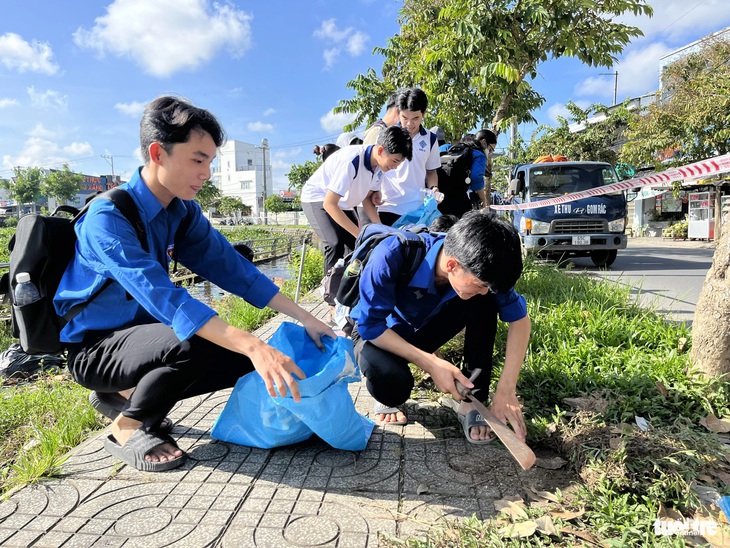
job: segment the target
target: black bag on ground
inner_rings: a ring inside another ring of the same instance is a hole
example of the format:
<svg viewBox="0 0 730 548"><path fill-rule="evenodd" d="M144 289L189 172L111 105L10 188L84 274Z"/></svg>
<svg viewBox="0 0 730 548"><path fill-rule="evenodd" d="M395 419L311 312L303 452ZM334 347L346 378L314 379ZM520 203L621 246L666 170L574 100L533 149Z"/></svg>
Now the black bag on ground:
<svg viewBox="0 0 730 548"><path fill-rule="evenodd" d="M0 288L10 299L13 337L19 338L23 350L29 354L51 354L63 351L63 345L60 341L60 332L67 322L80 312L110 284L110 279L86 302L75 306L62 318L56 314L53 301L62 276L75 252L76 235L74 231L75 224L88 205L80 211L72 206L60 206L52 215L30 214L20 218L14 235L8 245L10 252L9 272L0 279ZM116 188L98 195L111 201L130 222L134 226L143 248L148 249L146 234L136 205L129 194L122 189ZM28 305L16 306L13 293L17 284L15 277L18 272L28 272L32 281L40 293L40 299ZM72 218L59 215L62 211L71 214Z"/></svg>
<svg viewBox="0 0 730 548"><path fill-rule="evenodd" d="M53 369L59 369L63 367L64 363L62 358L55 354L49 354L31 355L24 352L20 344L14 342L10 347L0 354L0 377L11 379L25 379L42 371Z"/></svg>

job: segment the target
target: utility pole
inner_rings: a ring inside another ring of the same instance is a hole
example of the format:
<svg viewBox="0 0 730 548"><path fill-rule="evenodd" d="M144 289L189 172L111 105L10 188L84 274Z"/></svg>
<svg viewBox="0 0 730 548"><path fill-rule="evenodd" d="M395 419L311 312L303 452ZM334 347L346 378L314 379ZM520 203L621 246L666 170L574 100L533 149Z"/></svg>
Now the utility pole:
<svg viewBox="0 0 730 548"><path fill-rule="evenodd" d="M267 196L266 161L266 151L269 147L269 143L267 139L263 138L261 146L263 159L263 180L262 199L262 203L264 222L265 225L268 224L267 212L266 208L265 203Z"/></svg>
<svg viewBox="0 0 730 548"><path fill-rule="evenodd" d="M111 155L106 155L102 154L101 157L105 159L109 163L111 167L112 183L116 183L114 169L114 157Z"/></svg>
<svg viewBox="0 0 730 548"><path fill-rule="evenodd" d="M614 76L614 85L613 102L614 107L617 103L617 92L618 74L619 74L617 70L615 72L611 73L599 73L599 75L605 75Z"/></svg>

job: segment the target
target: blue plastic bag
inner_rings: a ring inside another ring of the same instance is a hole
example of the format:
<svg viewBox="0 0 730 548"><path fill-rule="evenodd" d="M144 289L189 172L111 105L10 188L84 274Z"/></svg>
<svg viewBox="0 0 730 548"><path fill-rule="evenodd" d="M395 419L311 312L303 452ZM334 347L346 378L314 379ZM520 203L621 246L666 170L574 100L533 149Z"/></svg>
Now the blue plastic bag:
<svg viewBox="0 0 730 548"><path fill-rule="evenodd" d="M442 215L438 209L438 203L432 194L427 194L424 199L423 203L417 209L407 213L400 217L392 226L395 228L399 228L411 225L424 225L429 226L433 220Z"/></svg>
<svg viewBox="0 0 730 548"><path fill-rule="evenodd" d="M263 380L258 373L252 372L240 378L211 432L212 437L223 441L262 448L269 448L298 443L315 434L336 449L364 450L375 423L357 412L346 385L360 380L360 372L355 360L352 341L341 336L334 340L328 337L321 338L326 350L321 352L302 327L290 322L283 322L268 343L293 359L306 375L307 379L297 380L301 398L299 404L290 396L272 398L266 390Z"/></svg>

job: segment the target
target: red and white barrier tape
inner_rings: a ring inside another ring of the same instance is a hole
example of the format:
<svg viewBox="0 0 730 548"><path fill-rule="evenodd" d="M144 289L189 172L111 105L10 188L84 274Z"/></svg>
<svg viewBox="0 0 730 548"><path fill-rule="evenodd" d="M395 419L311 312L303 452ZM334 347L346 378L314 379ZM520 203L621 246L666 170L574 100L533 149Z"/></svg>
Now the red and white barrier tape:
<svg viewBox="0 0 730 548"><path fill-rule="evenodd" d="M526 203L489 206L494 210L521 210L534 209L551 205L560 204L590 197L651 185L668 184L678 180L693 179L730 172L730 154L726 154L684 166L675 168L651 175L632 179L613 184L549 199Z"/></svg>

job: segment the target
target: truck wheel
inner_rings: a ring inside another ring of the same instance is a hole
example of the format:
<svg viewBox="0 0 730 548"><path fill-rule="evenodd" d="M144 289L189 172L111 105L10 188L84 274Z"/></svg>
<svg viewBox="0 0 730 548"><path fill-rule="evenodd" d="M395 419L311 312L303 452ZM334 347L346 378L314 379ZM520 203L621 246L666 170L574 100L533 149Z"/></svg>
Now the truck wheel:
<svg viewBox="0 0 730 548"><path fill-rule="evenodd" d="M591 252L590 257L595 266L600 267L607 267L611 266L614 262L617 256L617 250L597 250Z"/></svg>

